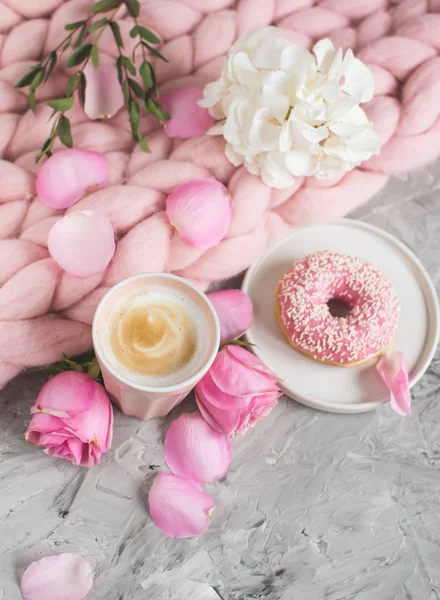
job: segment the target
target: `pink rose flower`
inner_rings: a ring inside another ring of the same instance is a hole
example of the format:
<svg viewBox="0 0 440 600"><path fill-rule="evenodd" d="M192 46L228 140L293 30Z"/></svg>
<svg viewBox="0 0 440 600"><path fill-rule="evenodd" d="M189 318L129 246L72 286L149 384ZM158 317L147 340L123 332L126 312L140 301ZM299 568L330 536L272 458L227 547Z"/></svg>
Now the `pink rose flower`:
<svg viewBox="0 0 440 600"><path fill-rule="evenodd" d="M38 446L44 446L47 454L68 460L74 464L89 467L100 463L102 453L107 452L111 444L113 416L112 407L105 389L85 373L68 371L56 375L43 386L31 411L33 416L25 435L26 440Z"/></svg>
<svg viewBox="0 0 440 600"><path fill-rule="evenodd" d="M273 373L254 355L242 347L235 345L227 345L219 352L211 368L195 388L197 404L205 420L214 428L230 436L236 433L245 433L247 429L269 414L272 409L276 404L281 392L276 383L279 378Z"/></svg>

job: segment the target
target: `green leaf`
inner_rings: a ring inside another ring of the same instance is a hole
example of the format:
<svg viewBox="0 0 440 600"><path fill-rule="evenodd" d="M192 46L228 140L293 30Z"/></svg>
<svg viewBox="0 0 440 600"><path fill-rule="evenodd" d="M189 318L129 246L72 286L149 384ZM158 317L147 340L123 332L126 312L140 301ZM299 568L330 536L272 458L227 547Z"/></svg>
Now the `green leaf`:
<svg viewBox="0 0 440 600"><path fill-rule="evenodd" d="M36 109L36 104L35 93L33 89L31 89L29 93L28 100L29 107L31 108L34 113L35 113Z"/></svg>
<svg viewBox="0 0 440 600"><path fill-rule="evenodd" d="M146 28L140 25L136 25L131 29L130 33L130 37L134 38L139 35L145 40L155 44L160 44L161 40L152 32Z"/></svg>
<svg viewBox="0 0 440 600"><path fill-rule="evenodd" d="M66 111L71 109L73 105L74 99L73 95L68 97L58 99L48 102L48 105L55 110L60 111Z"/></svg>
<svg viewBox="0 0 440 600"><path fill-rule="evenodd" d="M91 58L93 66L96 70L99 66L99 53L98 49L96 45L93 45L91 53Z"/></svg>
<svg viewBox="0 0 440 600"><path fill-rule="evenodd" d="M169 61L157 50L153 47L148 44L149 43L143 42L144 47L145 47L155 56L168 63Z"/></svg>
<svg viewBox="0 0 440 600"><path fill-rule="evenodd" d="M39 71L38 71L33 80L31 84L30 83L30 88L31 90L35 90L43 81L44 77L44 71L43 69Z"/></svg>
<svg viewBox="0 0 440 600"><path fill-rule="evenodd" d="M74 51L69 57L66 62L66 67L71 67L76 66L83 62L90 56L93 45L89 43L81 46Z"/></svg>
<svg viewBox="0 0 440 600"><path fill-rule="evenodd" d="M151 98L147 98L145 102L145 107L146 111L152 113L157 118L161 121L165 121L169 119L170 115L154 100Z"/></svg>
<svg viewBox="0 0 440 600"><path fill-rule="evenodd" d="M45 155L49 156L51 155L51 151L55 143L56 139L54 136L53 138L51 133L51 137L48 138L43 145L42 149L38 153L35 158L37 163L41 158L41 157Z"/></svg>
<svg viewBox="0 0 440 600"><path fill-rule="evenodd" d="M87 86L86 78L83 72L81 72L80 75L80 82L78 91L79 93L79 98L81 106L84 108L85 102L86 84Z"/></svg>
<svg viewBox="0 0 440 600"><path fill-rule="evenodd" d="M119 56L116 62L117 71L118 77L119 82L122 83L123 79L123 70L122 61L123 57L121 56Z"/></svg>
<svg viewBox="0 0 440 600"><path fill-rule="evenodd" d="M144 98L144 91L140 85L136 80L129 78L128 81L130 87L137 96L142 99Z"/></svg>
<svg viewBox="0 0 440 600"><path fill-rule="evenodd" d="M116 8L122 4L122 0L100 0L94 4L91 9L91 13L94 15L100 13L107 12Z"/></svg>
<svg viewBox="0 0 440 600"><path fill-rule="evenodd" d="M73 46L74 48L78 48L83 42L88 33L87 23L86 25L85 23L81 29L75 41Z"/></svg>
<svg viewBox="0 0 440 600"><path fill-rule="evenodd" d="M78 86L80 77L78 73L76 73L70 77L68 81L68 84L66 92L66 96L68 97L72 95L75 90Z"/></svg>
<svg viewBox="0 0 440 600"><path fill-rule="evenodd" d="M121 64L129 71L131 75L135 76L136 74L136 68L135 66L130 59L126 56L122 56L120 57L121 61Z"/></svg>
<svg viewBox="0 0 440 600"><path fill-rule="evenodd" d="M58 132L58 136L62 143L67 147L72 148L73 144L71 132L70 120L66 116L62 115L59 122Z"/></svg>
<svg viewBox="0 0 440 600"><path fill-rule="evenodd" d="M88 374L92 379L96 380L100 376L101 370L101 369L98 362L96 358L94 358L92 362L90 364L88 368Z"/></svg>
<svg viewBox="0 0 440 600"><path fill-rule="evenodd" d="M85 24L86 22L86 20L81 20L79 21L78 21L68 24L65 25L64 29L68 31L73 31L79 28Z"/></svg>
<svg viewBox="0 0 440 600"><path fill-rule="evenodd" d="M123 81L121 84L121 88L123 93L125 104L126 109L128 107L130 95L129 88L127 81Z"/></svg>
<svg viewBox="0 0 440 600"><path fill-rule="evenodd" d="M111 28L114 37L117 45L119 46L117 47L123 48L124 46L120 28L118 23L115 21L110 21L109 24Z"/></svg>
<svg viewBox="0 0 440 600"><path fill-rule="evenodd" d="M42 70L44 71L41 66L41 64L39 64L35 66L19 80L16 84L15 88L20 88L25 87L31 84L38 73Z"/></svg>
<svg viewBox="0 0 440 600"><path fill-rule="evenodd" d="M83 370L82 366L78 363L70 359L63 353L63 358L65 363L69 366L71 370L82 372L83 372Z"/></svg>
<svg viewBox="0 0 440 600"><path fill-rule="evenodd" d="M109 21L107 17L102 17L93 23L89 26L88 31L89 33L93 33L93 32L107 24Z"/></svg>
<svg viewBox="0 0 440 600"><path fill-rule="evenodd" d="M139 136L138 140L138 144L139 146L143 151L147 153L151 153L151 151L145 139L140 136Z"/></svg>
<svg viewBox="0 0 440 600"><path fill-rule="evenodd" d="M140 7L138 0L124 0L124 2L126 6L130 16L135 18L139 17Z"/></svg>
<svg viewBox="0 0 440 600"><path fill-rule="evenodd" d="M134 100L130 100L129 107L130 117L130 121L133 127L134 124L136 130L140 123L140 111L139 104Z"/></svg>
<svg viewBox="0 0 440 600"><path fill-rule="evenodd" d="M139 69L139 72L142 78L144 85L148 88L154 87L156 80L154 71L152 65L148 61L144 61Z"/></svg>
<svg viewBox="0 0 440 600"><path fill-rule="evenodd" d="M44 78L44 82L46 82L50 76L57 62L57 56L56 52L52 51L50 54L50 56L48 64L46 73Z"/></svg>

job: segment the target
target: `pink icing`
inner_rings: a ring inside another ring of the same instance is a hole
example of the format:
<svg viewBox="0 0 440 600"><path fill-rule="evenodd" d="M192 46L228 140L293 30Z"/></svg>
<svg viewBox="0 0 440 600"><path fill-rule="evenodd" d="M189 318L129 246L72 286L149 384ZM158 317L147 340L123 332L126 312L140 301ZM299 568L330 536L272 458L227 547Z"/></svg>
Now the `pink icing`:
<svg viewBox="0 0 440 600"><path fill-rule="evenodd" d="M397 328L399 315L399 300L388 278L371 263L365 259L328 251L312 253L294 264L281 280L278 293L279 313L280 321L285 333L296 348L311 355L316 359L326 362L349 364L364 360L376 354L392 342ZM341 301L349 307L351 313L345 318L332 316L327 305L332 298Z"/></svg>

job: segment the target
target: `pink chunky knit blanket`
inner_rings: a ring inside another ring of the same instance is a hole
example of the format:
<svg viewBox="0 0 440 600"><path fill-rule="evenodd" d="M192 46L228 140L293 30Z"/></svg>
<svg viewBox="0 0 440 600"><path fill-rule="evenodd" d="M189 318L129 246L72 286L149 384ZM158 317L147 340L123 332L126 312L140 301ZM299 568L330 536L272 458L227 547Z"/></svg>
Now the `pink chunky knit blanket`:
<svg viewBox="0 0 440 600"><path fill-rule="evenodd" d="M92 0L0 0L0 386L24 368L59 360L62 350L71 356L91 346L91 322L97 304L108 288L123 278L138 272L167 270L189 278L204 289L213 281L229 277L245 269L264 249L286 233L290 227L339 217L369 199L386 183L391 173L414 169L440 154L440 0L143 0L140 22L158 33L164 41L162 50L170 62L156 64L162 89L202 86L219 75L222 58L240 32L271 24L285 28L293 42L310 47L318 38L329 37L337 46L350 47L373 71L377 93L366 109L381 137L382 153L339 180L326 183L299 179L294 187L284 190L270 189L242 168L236 169L224 157L222 139L207 136L183 141L171 141L157 123L145 117L143 127L153 154L145 154L134 146L124 112L104 122L89 121L78 106L72 113L74 145L106 153L111 166L107 186L83 198L73 209L95 209L108 215L117 235L117 251L105 274L79 280L60 269L47 254L47 233L60 214L41 203L34 193L36 166L33 157L47 136L49 111L43 101L63 94L68 74L60 70L49 84L41 89L36 117L27 110L25 94L13 86L34 61L57 44L64 34L63 24L85 18ZM218 246L205 251L186 245L172 230L163 212L165 197L177 184L192 177L214 177L227 184L235 205L235 216L228 235ZM130 21L122 16L120 24L128 46ZM103 35L100 48L112 55L113 43Z"/></svg>

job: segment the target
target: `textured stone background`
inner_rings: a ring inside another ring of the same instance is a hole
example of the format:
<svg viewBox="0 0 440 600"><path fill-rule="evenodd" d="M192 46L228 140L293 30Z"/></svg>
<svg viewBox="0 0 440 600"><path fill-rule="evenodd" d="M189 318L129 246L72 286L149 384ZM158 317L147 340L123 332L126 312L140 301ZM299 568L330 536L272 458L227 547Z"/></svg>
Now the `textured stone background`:
<svg viewBox="0 0 440 600"><path fill-rule="evenodd" d="M155 528L146 509L145 496L154 475L148 465L163 465L162 440L169 421L179 412L194 407L190 398L167 419L141 422L116 413L114 443L102 466L87 471L48 457L25 442L22 436L29 421L29 408L44 380L39 374L21 376L0 393L0 600L17 600L21 598L17 582L27 564L45 554L69 551L82 553L97 570L91 600L440 600L440 363L438 354L415 392L412 416L402 419L387 406L376 412L352 416L320 413L283 397L272 414L249 434L233 441L233 463L225 480L207 487L217 504L210 530L201 539L177 540L166 538ZM391 183L379 197L353 215L388 230L410 246L426 266L440 292L440 163Z"/></svg>

